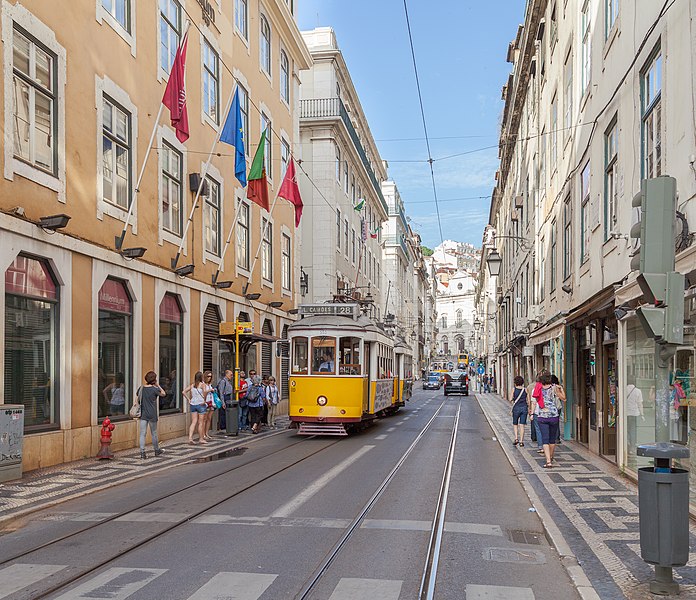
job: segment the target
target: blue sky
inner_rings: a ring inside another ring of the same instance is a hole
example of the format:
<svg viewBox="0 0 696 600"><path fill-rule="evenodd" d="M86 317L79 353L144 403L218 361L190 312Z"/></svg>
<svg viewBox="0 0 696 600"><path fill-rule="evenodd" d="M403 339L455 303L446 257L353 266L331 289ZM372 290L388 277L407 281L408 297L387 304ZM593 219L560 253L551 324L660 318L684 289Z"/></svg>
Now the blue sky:
<svg viewBox="0 0 696 600"><path fill-rule="evenodd" d="M483 228L488 220L489 202L498 163L497 152L499 122L502 109L501 90L512 67L505 60L508 44L515 36L518 24L523 20L525 0L441 0L437 1L409 0L408 7L433 158L444 238L480 245ZM440 239L421 120L402 0L298 0L298 23L302 30L322 26L333 27L381 154L389 163L389 175L397 184L414 228L421 233L425 245L432 247L440 244ZM445 160L438 158L488 147L492 148Z"/></svg>

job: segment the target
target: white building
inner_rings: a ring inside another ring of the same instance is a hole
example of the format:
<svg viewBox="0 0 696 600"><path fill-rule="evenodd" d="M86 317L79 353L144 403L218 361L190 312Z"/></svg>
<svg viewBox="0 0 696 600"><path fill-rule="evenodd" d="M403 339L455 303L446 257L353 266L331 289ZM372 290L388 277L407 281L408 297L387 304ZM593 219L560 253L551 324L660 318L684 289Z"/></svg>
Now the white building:
<svg viewBox="0 0 696 600"><path fill-rule="evenodd" d="M474 354L478 342L474 322L477 316L475 309L476 279L474 274L464 271L456 271L446 282L437 284L437 330L436 345L439 356L452 357L460 353Z"/></svg>

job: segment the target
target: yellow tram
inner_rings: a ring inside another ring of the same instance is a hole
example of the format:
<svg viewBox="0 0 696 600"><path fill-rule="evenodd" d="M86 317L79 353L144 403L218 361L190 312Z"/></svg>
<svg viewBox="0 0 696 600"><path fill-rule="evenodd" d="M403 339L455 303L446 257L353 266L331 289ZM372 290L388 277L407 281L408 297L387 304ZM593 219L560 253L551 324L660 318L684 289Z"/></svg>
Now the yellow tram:
<svg viewBox="0 0 696 600"><path fill-rule="evenodd" d="M405 402L409 400L412 394L413 380L413 363L412 350L407 344L405 340L401 339L394 346L396 364L395 369L396 378L395 382L394 405L395 409L405 406Z"/></svg>
<svg viewBox="0 0 696 600"><path fill-rule="evenodd" d="M378 417L385 416L397 410L406 394L399 382L393 339L368 318L362 315L358 304L328 304L303 305L298 309L302 318L288 328L291 350L291 365L289 381L289 417L302 435L347 435L348 430L362 427Z"/></svg>

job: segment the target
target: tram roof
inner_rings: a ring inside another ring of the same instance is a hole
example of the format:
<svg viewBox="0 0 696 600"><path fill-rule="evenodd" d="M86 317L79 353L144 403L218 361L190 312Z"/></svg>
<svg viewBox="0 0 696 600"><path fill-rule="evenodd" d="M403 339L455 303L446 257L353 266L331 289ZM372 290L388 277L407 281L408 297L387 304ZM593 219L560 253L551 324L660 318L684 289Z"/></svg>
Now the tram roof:
<svg viewBox="0 0 696 600"><path fill-rule="evenodd" d="M375 323L364 315L356 318L331 315L317 315L315 316L307 316L289 326L290 331L321 329L331 329L335 331L356 331L364 333L374 333L382 336L387 337L384 331L377 327Z"/></svg>

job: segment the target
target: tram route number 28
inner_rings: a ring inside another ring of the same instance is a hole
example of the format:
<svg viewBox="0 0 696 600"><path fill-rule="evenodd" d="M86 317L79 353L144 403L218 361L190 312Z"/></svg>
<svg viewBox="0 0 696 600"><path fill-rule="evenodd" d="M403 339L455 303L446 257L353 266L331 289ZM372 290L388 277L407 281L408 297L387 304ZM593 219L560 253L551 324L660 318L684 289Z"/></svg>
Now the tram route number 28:
<svg viewBox="0 0 696 600"><path fill-rule="evenodd" d="M334 315L347 316L351 317L354 316L355 305L351 304L320 304L318 305L304 305L300 306L300 313L307 315Z"/></svg>

